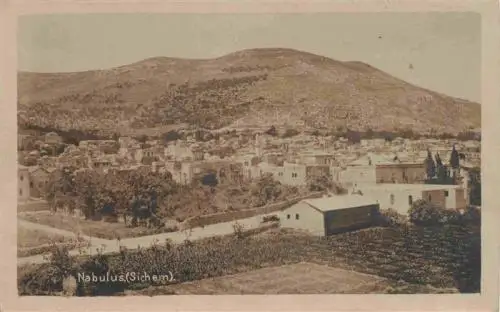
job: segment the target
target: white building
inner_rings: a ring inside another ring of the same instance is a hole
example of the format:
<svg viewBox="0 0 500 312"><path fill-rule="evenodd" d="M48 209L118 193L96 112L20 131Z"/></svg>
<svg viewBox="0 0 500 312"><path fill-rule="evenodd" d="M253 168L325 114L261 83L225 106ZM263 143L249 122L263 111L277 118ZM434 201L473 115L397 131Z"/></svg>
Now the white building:
<svg viewBox="0 0 500 312"><path fill-rule="evenodd" d="M19 202L25 201L29 200L30 196L30 182L29 167L18 165L18 182L17 180L18 188L18 193L17 197Z"/></svg>
<svg viewBox="0 0 500 312"><path fill-rule="evenodd" d="M375 184L373 185L360 185L352 191L360 191L364 197L374 200L379 203L381 209L393 209L402 214L407 214L410 208L415 201L422 199L426 200L443 208L450 209L466 209L466 195L462 187L457 185L442 185L420 184Z"/></svg>

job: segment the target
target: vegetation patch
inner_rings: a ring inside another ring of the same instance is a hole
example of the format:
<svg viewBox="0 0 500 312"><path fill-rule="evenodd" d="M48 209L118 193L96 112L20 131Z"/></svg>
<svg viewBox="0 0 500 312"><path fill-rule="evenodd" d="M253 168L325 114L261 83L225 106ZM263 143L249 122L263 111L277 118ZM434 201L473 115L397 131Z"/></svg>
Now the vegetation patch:
<svg viewBox="0 0 500 312"><path fill-rule="evenodd" d="M82 273L93 274L126 274L126 272L146 272L150 274L165 274L170 270L179 283L244 272L266 267L302 262L311 262L358 271L412 284L429 285L436 288L457 288L460 292L473 293L480 291L481 252L480 247L480 229L478 225L469 224L460 226L452 225L425 227L408 226L404 227L376 228L341 234L325 238L293 233L289 230L249 237L244 237L240 235L202 240L174 246L169 242L155 245L150 248L130 251L124 250L118 254L67 259L64 253L57 253L50 264L36 266L31 269L19 268L18 283L20 294L29 295L61 292L64 275ZM127 289L132 289L133 284L99 283L103 289L80 282L78 295L120 293ZM90 292L86 287L94 287Z"/></svg>

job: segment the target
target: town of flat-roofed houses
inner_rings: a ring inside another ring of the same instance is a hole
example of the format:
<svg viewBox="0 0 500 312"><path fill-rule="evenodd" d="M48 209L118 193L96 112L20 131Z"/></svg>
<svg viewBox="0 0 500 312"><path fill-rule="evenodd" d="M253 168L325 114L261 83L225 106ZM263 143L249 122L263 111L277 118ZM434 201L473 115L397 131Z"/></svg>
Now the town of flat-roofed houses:
<svg viewBox="0 0 500 312"><path fill-rule="evenodd" d="M450 293L474 293L480 291L480 263L481 156L479 106L406 84L400 93L377 93L376 80L396 85L400 82L370 66L359 62L339 62L308 53L286 49L254 49L206 61L155 58L110 70L57 74L19 73L18 194L18 283L20 295L69 295L78 296L203 294ZM326 69L340 80L320 81L342 95L328 96L320 86L301 88L294 79L316 79ZM180 81L160 76L177 65L194 74L183 74ZM400 109L411 102L420 105L427 113ZM339 105L348 93L348 106ZM402 122L385 126L398 117Z"/></svg>

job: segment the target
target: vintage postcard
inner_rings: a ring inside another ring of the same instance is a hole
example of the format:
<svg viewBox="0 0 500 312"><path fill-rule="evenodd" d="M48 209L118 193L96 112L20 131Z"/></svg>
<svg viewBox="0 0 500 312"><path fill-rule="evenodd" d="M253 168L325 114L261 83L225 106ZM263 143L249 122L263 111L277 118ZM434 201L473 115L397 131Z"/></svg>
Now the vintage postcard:
<svg viewBox="0 0 500 312"><path fill-rule="evenodd" d="M402 2L396 5L381 1L363 2L231 2L123 4L13 1L4 7L6 48L2 76L6 87L2 115L4 150L2 173L8 183L2 189L5 201L3 220L5 232L5 273L5 309L47 309L67 305L69 309L122 309L272 310L433 310L495 310L498 269L497 199L493 193L500 178L498 171L498 56L496 5L494 1Z"/></svg>

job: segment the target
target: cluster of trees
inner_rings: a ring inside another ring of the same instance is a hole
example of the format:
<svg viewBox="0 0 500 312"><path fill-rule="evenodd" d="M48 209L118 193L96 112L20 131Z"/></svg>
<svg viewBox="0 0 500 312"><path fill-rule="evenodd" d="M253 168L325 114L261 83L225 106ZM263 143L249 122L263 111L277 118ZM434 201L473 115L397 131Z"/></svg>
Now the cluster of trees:
<svg viewBox="0 0 500 312"><path fill-rule="evenodd" d="M345 137L350 142L354 144L360 143L361 140L368 139L383 139L389 142L398 137L405 139L417 140L427 138L433 138L445 140L446 139L456 139L461 141L474 140L480 140L481 138L480 134L472 131L464 131L454 135L447 133L442 133L440 134L432 132L427 135L416 133L409 129L398 130L393 132L387 131L375 131L371 129L367 129L366 131L358 131L343 127L337 127L337 129L330 131L313 130L312 135L317 136L322 136L331 135L339 137ZM278 132L274 126L271 126L265 133L272 136L278 136ZM299 131L292 129L287 129L285 133L284 137L289 137L298 134Z"/></svg>
<svg viewBox="0 0 500 312"><path fill-rule="evenodd" d="M153 225L159 220L156 215L159 202L175 191L176 186L169 173L155 173L144 170L124 171L111 171L107 173L91 170L74 170L77 168L65 168L65 169L54 172L47 185L47 199L53 209L64 208L71 210L79 208L87 219L116 218L120 215L124 217L125 224L131 218L131 224L135 226L142 221L147 221L149 225Z"/></svg>
<svg viewBox="0 0 500 312"><path fill-rule="evenodd" d="M273 178L272 174L265 174L258 180L251 185L250 190L250 198L251 206L255 207L259 207L273 202L277 202L286 199L293 194L296 196L299 192L297 188L283 185L278 181Z"/></svg>
<svg viewBox="0 0 500 312"><path fill-rule="evenodd" d="M450 157L449 166L445 165L442 161L438 152L433 159L430 149L428 151L428 155L424 162L426 170L426 174L427 178L426 183L429 184L443 184L447 185L452 184L457 184L459 178L456 174L460 168L460 159L464 159L466 157L462 154L458 153L454 144L452 150Z"/></svg>
<svg viewBox="0 0 500 312"><path fill-rule="evenodd" d="M322 176L315 176L309 179L307 183L308 189L313 192L330 192L338 195L343 194L347 194L347 190L339 184L333 181L332 177L324 175Z"/></svg>
<svg viewBox="0 0 500 312"><path fill-rule="evenodd" d="M466 158L463 154L458 152L453 145L453 147L449 162L449 166L443 164L443 163L438 153L433 159L431 152L428 150L428 155L424 163L425 164L427 177L426 184L443 184L447 185L456 184L459 182L459 178L456 174L460 168L460 161ZM479 167L476 167L468 170L469 178L467 182L469 187L469 194L470 204L476 206L481 206L481 173Z"/></svg>
<svg viewBox="0 0 500 312"><path fill-rule="evenodd" d="M32 130L40 135L51 132L54 132L61 136L64 143L67 144L71 144L78 145L80 141L89 140L96 140L107 139L107 138L91 131L83 131L74 129L64 130L49 126L40 126L29 123L22 123L18 125L21 129Z"/></svg>
<svg viewBox="0 0 500 312"><path fill-rule="evenodd" d="M70 210L78 209L82 212L86 219L93 220L103 219L112 221L122 217L126 224L133 226L141 225L154 226L162 226L161 218L172 218L180 222L186 218L196 215L218 212L228 208L235 209L244 209L261 206L274 202L282 201L301 194L302 189L281 184L270 175L265 175L260 179L251 183L220 182L213 174L200 175L190 186L179 185L173 181L169 173L151 172L147 170L119 171L112 170L107 173L91 170L76 170L76 168L66 168L55 172L51 175L46 192L46 198L53 210L64 209Z"/></svg>
<svg viewBox="0 0 500 312"><path fill-rule="evenodd" d="M470 190L469 195L470 204L476 206L481 206L481 175L480 168L476 167L469 170L469 182L468 180Z"/></svg>

